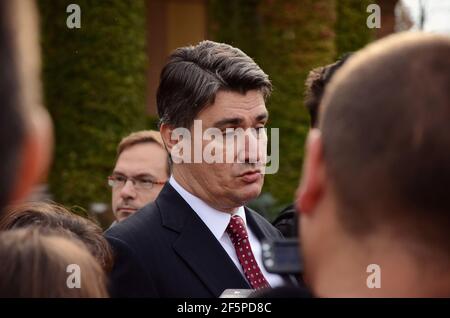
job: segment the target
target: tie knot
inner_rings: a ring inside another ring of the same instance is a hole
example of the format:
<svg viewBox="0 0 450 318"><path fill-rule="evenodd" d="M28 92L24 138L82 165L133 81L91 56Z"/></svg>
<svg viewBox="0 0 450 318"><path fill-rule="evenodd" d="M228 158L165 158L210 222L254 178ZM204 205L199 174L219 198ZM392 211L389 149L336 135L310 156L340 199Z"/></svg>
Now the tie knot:
<svg viewBox="0 0 450 318"><path fill-rule="evenodd" d="M239 216L236 215L231 217L229 224L227 228L227 232L229 235L233 243L237 242L241 240L249 238L248 237L248 236L243 219Z"/></svg>

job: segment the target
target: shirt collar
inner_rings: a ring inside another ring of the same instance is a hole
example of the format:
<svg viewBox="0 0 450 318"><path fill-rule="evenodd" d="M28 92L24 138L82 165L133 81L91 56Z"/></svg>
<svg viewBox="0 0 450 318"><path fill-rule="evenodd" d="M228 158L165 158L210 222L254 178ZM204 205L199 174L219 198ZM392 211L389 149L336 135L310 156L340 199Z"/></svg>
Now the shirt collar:
<svg viewBox="0 0 450 318"><path fill-rule="evenodd" d="M201 199L187 191L177 182L172 175L169 180L170 185L175 189L200 218L205 224L216 238L219 241L225 233L231 218L231 216L229 213L220 211L211 207ZM245 211L243 205L232 215L237 215L241 217L246 225L246 220Z"/></svg>

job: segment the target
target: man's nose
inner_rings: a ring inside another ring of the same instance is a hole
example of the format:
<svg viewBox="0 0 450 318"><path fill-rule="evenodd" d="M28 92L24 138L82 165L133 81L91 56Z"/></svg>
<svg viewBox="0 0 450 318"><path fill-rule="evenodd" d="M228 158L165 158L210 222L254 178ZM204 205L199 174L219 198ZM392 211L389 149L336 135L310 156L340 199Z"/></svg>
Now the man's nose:
<svg viewBox="0 0 450 318"><path fill-rule="evenodd" d="M120 196L125 199L130 198L134 198L136 195L136 190L135 190L133 182L131 180L127 180L126 182L120 191Z"/></svg>
<svg viewBox="0 0 450 318"><path fill-rule="evenodd" d="M264 133L259 132L255 131L250 132L245 135L245 139L244 148L242 149L240 155L244 157L242 158L244 163L250 163L254 164L263 162L264 160L267 149L267 139Z"/></svg>

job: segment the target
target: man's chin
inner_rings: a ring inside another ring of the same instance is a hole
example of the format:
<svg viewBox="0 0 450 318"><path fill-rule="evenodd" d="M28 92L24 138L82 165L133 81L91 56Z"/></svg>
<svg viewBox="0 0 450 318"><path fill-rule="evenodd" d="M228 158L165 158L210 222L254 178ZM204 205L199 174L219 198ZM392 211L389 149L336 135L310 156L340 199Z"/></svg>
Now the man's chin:
<svg viewBox="0 0 450 318"><path fill-rule="evenodd" d="M120 222L124 220L136 212L135 210L131 211L132 210L119 210L116 215L117 221Z"/></svg>
<svg viewBox="0 0 450 318"><path fill-rule="evenodd" d="M238 195L244 204L245 204L255 199L260 195L262 188L262 182L254 182L256 183L248 184L242 187L238 193Z"/></svg>

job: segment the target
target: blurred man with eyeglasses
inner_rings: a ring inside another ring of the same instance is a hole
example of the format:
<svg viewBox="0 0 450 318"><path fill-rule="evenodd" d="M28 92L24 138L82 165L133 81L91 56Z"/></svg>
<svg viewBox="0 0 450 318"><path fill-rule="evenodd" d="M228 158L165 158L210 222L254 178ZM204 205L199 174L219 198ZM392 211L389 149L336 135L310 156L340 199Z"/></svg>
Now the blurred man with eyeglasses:
<svg viewBox="0 0 450 318"><path fill-rule="evenodd" d="M168 156L161 138L160 133L156 131L147 130L133 133L122 139L117 148L117 160L112 175L108 177L108 183L112 189L112 207L116 220L120 222L148 203L155 200L170 175L170 168L168 160Z"/></svg>

